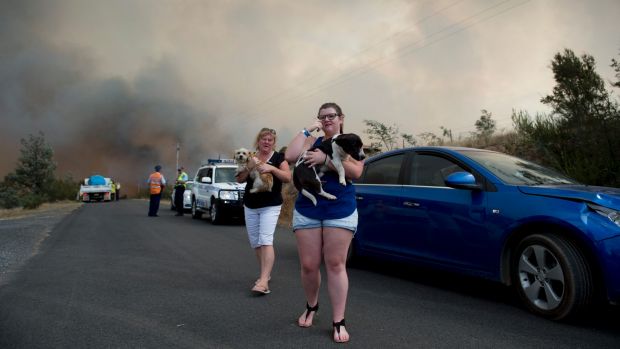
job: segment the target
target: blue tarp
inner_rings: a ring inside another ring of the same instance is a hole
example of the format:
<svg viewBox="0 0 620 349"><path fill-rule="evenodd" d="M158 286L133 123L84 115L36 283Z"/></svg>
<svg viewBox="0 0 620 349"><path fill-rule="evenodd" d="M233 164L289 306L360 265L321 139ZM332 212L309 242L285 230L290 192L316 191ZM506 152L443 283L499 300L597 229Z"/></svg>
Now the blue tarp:
<svg viewBox="0 0 620 349"><path fill-rule="evenodd" d="M89 185L105 185L106 183L105 179L103 176L99 175L94 175L89 178Z"/></svg>

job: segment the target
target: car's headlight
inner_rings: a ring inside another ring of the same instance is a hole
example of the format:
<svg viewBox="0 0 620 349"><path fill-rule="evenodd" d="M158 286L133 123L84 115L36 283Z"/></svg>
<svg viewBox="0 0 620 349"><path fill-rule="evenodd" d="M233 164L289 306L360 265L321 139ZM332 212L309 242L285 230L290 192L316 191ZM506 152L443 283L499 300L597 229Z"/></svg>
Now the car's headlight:
<svg viewBox="0 0 620 349"><path fill-rule="evenodd" d="M606 217L612 222L618 226L620 227L620 212L603 206L597 205L590 203L588 203L588 207L599 214Z"/></svg>
<svg viewBox="0 0 620 349"><path fill-rule="evenodd" d="M220 190L220 199L225 200L238 200L238 192L236 191L226 191L222 190L221 192Z"/></svg>

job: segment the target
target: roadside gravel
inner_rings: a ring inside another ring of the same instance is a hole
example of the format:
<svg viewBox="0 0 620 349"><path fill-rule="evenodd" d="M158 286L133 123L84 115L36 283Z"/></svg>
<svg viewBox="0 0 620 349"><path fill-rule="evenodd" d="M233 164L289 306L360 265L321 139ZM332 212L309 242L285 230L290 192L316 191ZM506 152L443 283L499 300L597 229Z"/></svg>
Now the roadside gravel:
<svg viewBox="0 0 620 349"><path fill-rule="evenodd" d="M36 254L40 245L45 239L56 225L67 215L82 205L81 203L73 202L59 202L61 203L45 204L35 210L0 210L0 285L5 284L9 279L28 259Z"/></svg>

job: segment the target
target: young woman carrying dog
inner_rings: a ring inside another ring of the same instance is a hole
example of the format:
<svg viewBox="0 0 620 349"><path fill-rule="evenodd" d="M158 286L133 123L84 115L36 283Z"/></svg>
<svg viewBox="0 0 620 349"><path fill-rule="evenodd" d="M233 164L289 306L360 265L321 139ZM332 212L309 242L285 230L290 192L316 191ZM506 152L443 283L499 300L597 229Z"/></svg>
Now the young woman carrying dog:
<svg viewBox="0 0 620 349"><path fill-rule="evenodd" d="M240 183L247 182L244 197L244 208L246 227L251 247L255 250L260 268L260 276L250 291L259 294L270 294L269 282L275 258L273 243L274 234L283 201L281 193L282 183L291 182L291 173L283 154L275 151L276 137L275 129L263 128L258 133L255 141L256 155L249 160L246 168L237 173L236 180ZM253 186L253 180L248 174L255 166L261 174L270 172L273 176L273 186L271 191L251 193L250 190Z"/></svg>
<svg viewBox="0 0 620 349"><path fill-rule="evenodd" d="M301 279L307 301L305 310L298 319L298 325L302 327L310 327L319 305L318 298L321 280L320 265L324 258L327 275L328 293L332 304L333 338L335 342L348 342L349 338L344 319L348 287L348 278L345 265L348 248L357 226L357 215L354 186L348 181L345 187L339 183L335 169L325 154L319 150L306 153L305 163L317 166L327 163L331 170L323 176L325 190L335 195L338 199L330 200L319 196L316 207L308 198L298 194L293 215L293 229L295 233L301 266ZM320 107L316 121L296 135L287 148L285 155L287 161L295 162L302 153L310 148L343 132L344 113L336 103L325 103ZM363 162L348 157L342 161L347 179L357 179L362 175ZM325 136L315 138L310 132L322 130Z"/></svg>

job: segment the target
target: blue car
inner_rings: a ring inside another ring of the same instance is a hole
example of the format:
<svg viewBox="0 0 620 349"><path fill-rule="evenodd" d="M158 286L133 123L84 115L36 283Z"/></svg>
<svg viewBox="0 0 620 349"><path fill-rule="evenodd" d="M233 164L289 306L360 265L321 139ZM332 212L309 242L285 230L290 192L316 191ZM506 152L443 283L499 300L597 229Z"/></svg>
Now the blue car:
<svg viewBox="0 0 620 349"><path fill-rule="evenodd" d="M620 299L620 189L583 185L554 171L528 161L497 152L477 149L450 147L416 147L392 151L375 156L366 161L362 177L355 183L359 217L359 226L352 243L349 257L366 256L391 259L493 280L515 287L523 303L530 311L547 318L558 320L580 313L601 298L615 305Z"/></svg>

